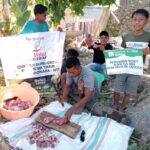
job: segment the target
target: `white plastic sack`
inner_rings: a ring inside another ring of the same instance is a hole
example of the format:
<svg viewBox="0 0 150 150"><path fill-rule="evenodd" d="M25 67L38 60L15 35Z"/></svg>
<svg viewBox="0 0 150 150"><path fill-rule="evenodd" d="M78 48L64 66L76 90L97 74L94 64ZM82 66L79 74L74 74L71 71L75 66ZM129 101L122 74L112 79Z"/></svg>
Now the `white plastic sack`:
<svg viewBox="0 0 150 150"><path fill-rule="evenodd" d="M58 150L111 150L126 150L128 146L128 142L131 135L134 129L130 127L122 124L120 124L113 120L108 118L102 117L90 116L92 115L85 113L83 113L79 115L73 115L71 119L71 121L81 125L81 130L78 134L75 139L71 139L71 138L63 134L56 131L52 131L57 137L59 140L59 142L55 148L46 148L42 150L51 150L49 149ZM32 122L34 122L35 118L44 110L50 112L59 116L63 116L66 110L72 106L66 103L64 108L62 107L60 103L56 101L49 105L42 108L32 116L32 117L9 122L1 125L0 127L0 131L2 132L4 136L8 137L10 144L14 147L18 147L23 149L24 150L37 150L40 148L36 147L36 144L31 145L28 141L27 138L28 134L32 131ZM80 135L82 130L85 130L86 133L85 137L85 141L83 142L80 141Z"/></svg>

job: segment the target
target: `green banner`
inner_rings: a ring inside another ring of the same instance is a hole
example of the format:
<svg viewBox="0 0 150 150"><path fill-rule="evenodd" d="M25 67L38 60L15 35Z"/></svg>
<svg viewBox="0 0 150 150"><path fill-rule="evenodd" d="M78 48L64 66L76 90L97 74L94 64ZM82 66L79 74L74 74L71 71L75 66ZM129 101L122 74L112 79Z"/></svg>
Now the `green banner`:
<svg viewBox="0 0 150 150"><path fill-rule="evenodd" d="M142 49L118 49L116 50L108 50L104 52L105 54L106 63L107 73L110 74L120 74L125 73L139 75L143 75L143 54Z"/></svg>

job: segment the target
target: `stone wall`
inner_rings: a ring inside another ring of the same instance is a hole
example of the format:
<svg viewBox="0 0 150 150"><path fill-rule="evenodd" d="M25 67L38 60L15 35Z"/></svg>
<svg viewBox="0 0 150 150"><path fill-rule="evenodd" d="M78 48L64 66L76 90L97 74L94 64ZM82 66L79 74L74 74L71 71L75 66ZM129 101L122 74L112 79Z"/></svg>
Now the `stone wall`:
<svg viewBox="0 0 150 150"><path fill-rule="evenodd" d="M143 8L149 11L150 14L150 0L141 0L143 1L137 0L120 0L120 6L119 4L118 9L112 12L106 28L108 32L109 32L111 36L117 36L122 34L123 33L131 30L131 16L133 12L134 11L139 8ZM146 30L150 30L150 24L149 22L146 28Z"/></svg>

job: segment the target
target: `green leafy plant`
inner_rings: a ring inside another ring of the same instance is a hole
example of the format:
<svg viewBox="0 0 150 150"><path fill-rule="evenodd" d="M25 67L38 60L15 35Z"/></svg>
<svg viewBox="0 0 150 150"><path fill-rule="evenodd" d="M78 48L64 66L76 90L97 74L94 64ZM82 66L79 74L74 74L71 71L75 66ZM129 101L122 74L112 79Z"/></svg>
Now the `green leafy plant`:
<svg viewBox="0 0 150 150"><path fill-rule="evenodd" d="M14 14L16 18L16 24L19 26L23 26L28 19L29 19L30 15L30 11L27 10L28 5L27 7L27 1L25 0L9 0L9 3L11 10Z"/></svg>
<svg viewBox="0 0 150 150"><path fill-rule="evenodd" d="M9 19L5 20L5 21L0 23L0 29L2 32L3 33L7 35L15 34L19 32L22 27L29 19L30 15L30 11L28 9L28 5L27 0L8 0L8 6L10 9Z"/></svg>

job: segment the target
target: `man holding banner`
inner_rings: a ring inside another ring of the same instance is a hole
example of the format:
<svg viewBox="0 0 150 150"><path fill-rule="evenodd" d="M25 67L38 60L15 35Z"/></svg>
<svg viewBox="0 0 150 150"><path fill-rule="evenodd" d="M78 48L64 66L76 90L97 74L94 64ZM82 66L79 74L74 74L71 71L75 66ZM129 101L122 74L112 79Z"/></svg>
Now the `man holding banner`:
<svg viewBox="0 0 150 150"><path fill-rule="evenodd" d="M47 22L45 22L46 18L47 7L44 6L40 4L37 4L34 9L34 11L35 19L27 22L24 27L22 31L21 30L21 34L35 33L38 32L45 32L49 31L49 28Z"/></svg>
<svg viewBox="0 0 150 150"><path fill-rule="evenodd" d="M34 12L35 18L36 19L28 21L23 28L23 31L22 29L21 34L35 33L40 32L48 32L49 30L49 28L47 23L46 20L45 22L46 18L47 7L46 7L41 4L37 4L34 8ZM50 76L44 76L46 77L34 78L25 80L25 81L30 82L33 87L37 89L41 93L45 93L47 92L42 90L44 87L45 86L49 85L50 87L49 83L50 85Z"/></svg>
<svg viewBox="0 0 150 150"><path fill-rule="evenodd" d="M149 15L148 11L144 9L137 9L132 15L132 32L127 34L124 37L123 35L122 47L127 48L128 48L127 52L126 53L130 52L129 56L133 55L133 53L137 51L137 55L141 52L142 54L142 51L144 55L149 54L150 54L150 50L148 46L149 46L150 40L150 33L144 31L144 27L145 27L148 21ZM140 59L140 58L131 62L131 60L127 61L128 60L122 60L122 63L126 64L124 65L125 67L129 64L133 64L128 67L130 68L139 69L139 72L133 72L129 70L127 72L122 69L123 72L119 72L123 74L120 74L116 75L116 77L114 85L114 91L115 89L114 96L114 105L116 110L119 110L119 101L120 93L124 93L124 96L123 101L121 105L120 111L124 112L126 108L129 101L130 96L136 94L138 85L140 80L140 76L138 76L142 74L140 72L143 66L136 66L138 62L139 64ZM145 55L144 57L144 63L145 61Z"/></svg>

